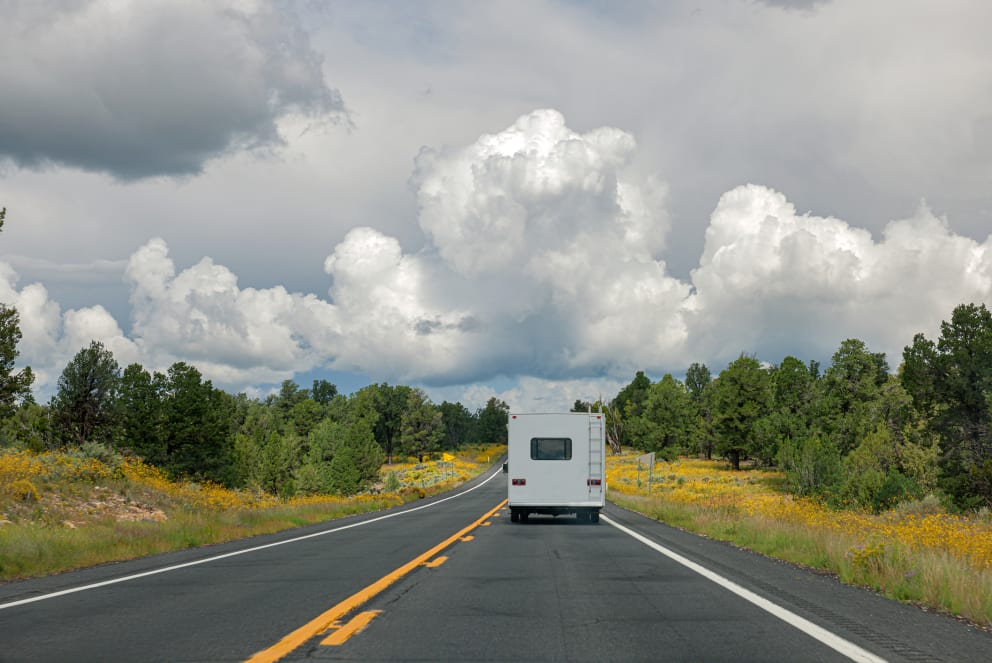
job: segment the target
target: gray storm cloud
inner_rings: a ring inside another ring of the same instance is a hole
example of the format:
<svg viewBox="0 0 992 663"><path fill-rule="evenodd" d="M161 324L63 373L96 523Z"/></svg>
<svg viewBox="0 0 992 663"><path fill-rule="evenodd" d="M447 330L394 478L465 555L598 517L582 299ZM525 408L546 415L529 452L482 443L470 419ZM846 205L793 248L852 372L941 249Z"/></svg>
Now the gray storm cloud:
<svg viewBox="0 0 992 663"><path fill-rule="evenodd" d="M344 111L341 96L324 82L320 59L290 15L261 2L172 2L166 1L116 2L101 0L58 3L15 0L4 4L4 20L0 22L0 86L5 100L0 105L0 154L23 166L37 167L52 163L107 173L124 180L161 175L186 175L200 172L208 160L241 149L273 148L283 143L277 124L286 115L300 114L318 118L335 118Z"/></svg>
<svg viewBox="0 0 992 663"><path fill-rule="evenodd" d="M924 205L911 218L889 222L879 239L840 219L798 213L784 194L763 186L745 184L722 195L709 220L704 249L689 281L670 276L661 257L668 228L663 184L631 174L626 165L637 148L633 136L614 128L575 133L556 110L540 110L523 116L506 129L465 146L421 154L415 176L425 248L405 253L398 240L370 227L352 228L323 264L331 282L327 297L289 292L283 287L241 288L235 273L208 258L178 271L163 240L152 239L130 256L125 277L131 289L132 329L128 337L100 306L62 312L39 283L18 289L16 272L5 264L0 279L0 300L15 303L22 316L24 362L40 368L50 385L66 360L92 337L105 341L122 358L160 369L175 360L193 361L216 383L232 388L275 382L317 367L360 371L374 378L445 386L476 382L502 375L523 377L513 393L533 399L553 382L563 398L580 392L583 380L615 386L638 370L679 372L697 360L717 370L743 350L773 363L790 353L803 359L828 357L844 338L857 337L888 355L893 366L915 332L932 333L957 303L992 301L992 237L981 242L959 235Z"/></svg>

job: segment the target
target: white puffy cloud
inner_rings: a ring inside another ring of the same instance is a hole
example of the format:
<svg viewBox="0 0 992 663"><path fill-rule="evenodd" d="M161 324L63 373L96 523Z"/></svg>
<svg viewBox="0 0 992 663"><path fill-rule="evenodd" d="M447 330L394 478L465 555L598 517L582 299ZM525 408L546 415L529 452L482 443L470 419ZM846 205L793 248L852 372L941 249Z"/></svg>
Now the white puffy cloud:
<svg viewBox="0 0 992 663"><path fill-rule="evenodd" d="M265 289L239 288L236 274L206 258L177 274L164 240L156 238L137 250L128 263L126 278L131 284L132 330L147 362L154 368L163 368L176 361L188 361L198 366L205 376L222 384L264 383L286 379L297 371L309 370L319 363L327 345L326 339L334 335L333 307L312 295L289 293L281 286Z"/></svg>
<svg viewBox="0 0 992 663"><path fill-rule="evenodd" d="M636 148L633 137L615 128L574 133L558 112L545 110L526 114L501 133L484 136L464 147L421 152L415 175L424 247L405 252L399 240L370 227L353 228L323 261L330 282L327 297L289 292L284 287L242 288L234 271L207 258L179 271L164 240L156 238L137 249L126 263L125 279L130 288L131 328L128 333L99 305L62 312L40 283L17 289L14 269L0 262L0 301L16 304L21 314L23 362L39 368L50 386L69 357L92 339L102 340L123 364L134 360L159 371L176 361L191 362L220 387L251 390L321 367L364 373L372 379L428 385L433 395L481 407L490 395L504 399L516 410L560 409L574 402L612 396L637 371L680 374L692 361L706 362L715 373L742 351L774 363L788 355L825 361L846 337L862 338L873 350L886 352L893 367L916 331L932 335L957 303L992 301L992 237L981 242L958 234L924 204L911 218L889 222L879 237L840 219L800 214L781 192L753 184L725 192L710 217L704 249L688 282L670 276L662 259L667 229L664 184L632 173L628 166Z"/></svg>
<svg viewBox="0 0 992 663"><path fill-rule="evenodd" d="M924 204L912 218L888 222L878 242L868 232L838 219L798 214L783 194L762 186L746 185L724 194L712 216L699 266L691 274L697 292L685 303L693 355L727 361L740 352L754 352L775 362L788 352L803 357L828 357L844 338L856 337L887 353L893 367L901 361L901 351L918 331L933 335L941 319L946 319L955 305L967 302L988 302L992 296L992 237L983 243L953 233L946 220L937 218Z"/></svg>
<svg viewBox="0 0 992 663"><path fill-rule="evenodd" d="M559 112L547 110L524 115L502 133L485 135L466 147L421 152L416 175L421 224L429 243L419 254L403 255L398 242L366 228L350 235L325 266L335 279L333 299L354 309L340 320L351 320L368 306L362 325L393 340L363 338L358 358L386 352L384 359L360 359L349 367L384 370L387 360L395 374L440 384L510 375L562 381L593 376L628 377L636 370L679 373L693 361L706 361L717 369L743 351L775 363L788 354L825 361L845 337L860 337L898 364L902 347L920 330L931 334L957 303L990 299L991 239L982 244L956 233L924 205L911 219L889 222L878 241L871 233L839 219L799 214L783 194L763 186L745 185L724 193L710 218L704 250L689 283L669 276L661 259L667 227L663 185L629 176L626 165L636 147L633 138L615 128L581 134L568 129ZM533 404L537 399L513 393L514 397ZM441 344L424 342L436 332Z"/></svg>
<svg viewBox="0 0 992 663"><path fill-rule="evenodd" d="M61 333L62 316L60 306L51 300L45 287L38 282L17 290L18 275L7 263L0 263L0 302L17 308L22 338L17 348L20 354L18 365L30 365L36 374L36 379L47 383L57 377L60 368L56 368L59 357L58 337Z"/></svg>
<svg viewBox="0 0 992 663"><path fill-rule="evenodd" d="M18 364L31 366L36 375L37 384L48 394L67 362L80 350L94 340L100 341L113 352L118 361L125 364L138 359L137 345L126 336L112 315L100 305L69 310L63 313L59 304L51 299L46 288L41 283L33 283L17 290L18 275L7 263L0 263L0 301L17 309L22 339L17 348L20 354Z"/></svg>
<svg viewBox="0 0 992 663"><path fill-rule="evenodd" d="M467 148L437 152L426 150L418 158L420 224L444 259L460 273L468 275L533 267L531 259L562 246L564 240L602 227L604 220L616 219L644 241L643 250L660 249L666 227L656 227L652 233L643 233L643 226L654 220L620 207L624 201L618 193L619 171L635 147L633 137L617 129L603 128L581 135L567 128L563 116L555 110L538 110L519 118L512 126L496 135L484 135Z"/></svg>
<svg viewBox="0 0 992 663"><path fill-rule="evenodd" d="M636 146L633 136L609 126L581 134L567 128L564 117L556 110L538 110L523 116L499 134L485 135L463 149L423 150L418 158L416 176L420 224L431 244L424 258L440 258L431 274L451 285L428 289L444 292L449 305L455 304L474 325L466 334L479 333L466 362L475 365L475 374L528 373L557 377L631 370L638 360L668 358L684 340L685 331L677 320L663 316L686 296L689 286L667 276L661 254L669 224L664 210L665 188L657 180L637 178L626 166Z"/></svg>
<svg viewBox="0 0 992 663"><path fill-rule="evenodd" d="M431 380L459 374L461 363L470 360L476 340L475 320L466 308L439 306L433 299L435 293L448 287L443 279L450 275L439 276L427 258L417 255L403 255L399 242L372 229L360 227L350 231L325 262L325 270L334 277L330 293L335 305L336 318L343 329L334 347L328 349L335 357L334 366L339 369L364 371L404 380Z"/></svg>
<svg viewBox="0 0 992 663"><path fill-rule="evenodd" d="M113 353L119 363L122 367L139 360L139 352L135 343L127 337L111 314L101 306L95 306L78 309L68 310L63 317L63 335L61 344L66 355L73 354L94 340L98 340Z"/></svg>

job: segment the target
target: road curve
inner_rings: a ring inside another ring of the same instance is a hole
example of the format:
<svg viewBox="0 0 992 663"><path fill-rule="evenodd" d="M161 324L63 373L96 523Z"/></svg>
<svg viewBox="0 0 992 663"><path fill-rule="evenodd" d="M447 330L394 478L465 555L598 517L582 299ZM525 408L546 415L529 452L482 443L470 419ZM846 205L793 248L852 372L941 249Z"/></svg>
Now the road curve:
<svg viewBox="0 0 992 663"><path fill-rule="evenodd" d="M943 616L931 614L719 542L688 534L609 505L600 524L576 524L571 517L532 517L528 523L512 524L502 503L506 492L502 475L488 475L451 494L386 512L349 518L287 532L0 586L0 661L242 661L253 660L438 661L992 661L992 636Z"/></svg>

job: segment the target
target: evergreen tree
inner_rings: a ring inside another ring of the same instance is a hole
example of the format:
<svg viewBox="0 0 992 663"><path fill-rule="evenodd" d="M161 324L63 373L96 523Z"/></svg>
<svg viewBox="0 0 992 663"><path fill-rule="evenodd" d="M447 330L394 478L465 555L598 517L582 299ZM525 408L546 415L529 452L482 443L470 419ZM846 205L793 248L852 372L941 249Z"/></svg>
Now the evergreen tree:
<svg viewBox="0 0 992 663"><path fill-rule="evenodd" d="M278 412L281 419L285 422L290 421L290 413L296 405L308 399L310 395L309 391L302 389L292 380L284 380L281 384L279 393L273 400L273 404Z"/></svg>
<svg viewBox="0 0 992 663"><path fill-rule="evenodd" d="M327 406L338 393L337 386L323 379L314 379L311 391L311 398L320 405Z"/></svg>
<svg viewBox="0 0 992 663"><path fill-rule="evenodd" d="M293 446L297 441L294 435L288 442L280 435L274 409L255 400L247 406L244 420L236 436L232 452L233 472L235 485L280 494L290 492L292 472L299 463L299 451Z"/></svg>
<svg viewBox="0 0 992 663"><path fill-rule="evenodd" d="M287 427L293 431L302 438L305 438L322 419L326 417L325 407L320 404L316 401L310 398L306 398L295 403L289 412L287 418Z"/></svg>
<svg viewBox="0 0 992 663"><path fill-rule="evenodd" d="M778 366L771 369L770 374L772 393L772 402L770 411L756 422L754 432L755 436L751 452L759 460L767 465L772 465L778 456L781 446L794 440L804 440L808 434L810 423L810 409L815 398L815 382L808 366L795 357L787 356Z"/></svg>
<svg viewBox="0 0 992 663"><path fill-rule="evenodd" d="M438 450L444 434L443 418L440 410L432 404L425 393L419 389L412 389L409 394L405 411L402 416L401 435L401 446L404 454L417 456L420 462L424 461L424 457Z"/></svg>
<svg viewBox="0 0 992 663"><path fill-rule="evenodd" d="M833 356L831 366L826 370L823 380L824 393L820 403L820 425L836 442L842 454L848 453L856 447L862 439L876 427L878 422L874 405L880 394L881 387L888 381L888 367L884 353L870 353L863 341L847 338Z"/></svg>
<svg viewBox="0 0 992 663"><path fill-rule="evenodd" d="M225 484L233 484L235 480L233 464L233 429L235 409L234 399L224 392L214 389L210 381L203 381L200 373L195 367L178 361L169 368L164 387L163 414L166 468L175 475L195 476Z"/></svg>
<svg viewBox="0 0 992 663"><path fill-rule="evenodd" d="M456 450L469 441L475 422L474 417L465 406L460 403L452 403L445 401L439 406L442 417L442 422L444 430L443 441L443 448L447 450Z"/></svg>
<svg viewBox="0 0 992 663"><path fill-rule="evenodd" d="M955 307L950 320L941 323L939 341L935 344L920 334L915 337L912 345L905 349L901 381L918 410L931 417L930 429L941 442L941 484L961 506L992 506L992 315L985 305L968 304Z"/></svg>
<svg viewBox="0 0 992 663"><path fill-rule="evenodd" d="M686 371L686 376L685 385L693 401L697 403L701 401L706 388L712 380L711 372L706 365L693 362Z"/></svg>
<svg viewBox="0 0 992 663"><path fill-rule="evenodd" d="M384 461L384 454L380 446L376 443L371 424L365 420L358 420L350 425L345 434L344 443L351 451L351 460L357 471L357 486L354 492L367 489L370 484L378 480L381 468ZM335 486L340 490L341 486Z"/></svg>
<svg viewBox="0 0 992 663"><path fill-rule="evenodd" d="M15 372L14 365L19 354L17 346L22 337L19 325L19 316L15 308L0 303L0 418L9 417L15 410L18 403L31 399L31 386L34 380L34 376L29 366Z"/></svg>
<svg viewBox="0 0 992 663"><path fill-rule="evenodd" d="M365 419L358 419L349 424L326 420L316 427L310 436L308 453L303 464L296 473L296 488L304 493L327 493L350 495L365 489L378 478L384 455L382 449L375 440L371 424Z"/></svg>
<svg viewBox="0 0 992 663"><path fill-rule="evenodd" d="M476 437L478 441L487 444L507 444L507 427L510 409L508 404L504 401L491 397L483 408L478 411L476 416L478 429Z"/></svg>
<svg viewBox="0 0 992 663"><path fill-rule="evenodd" d="M403 415L412 389L407 386L391 386L386 383L370 385L356 392L349 401L348 413L349 419L364 418L372 423L375 438L385 453L388 463L392 463L400 439Z"/></svg>
<svg viewBox="0 0 992 663"><path fill-rule="evenodd" d="M112 443L115 430L116 401L120 384L120 369L112 353L99 342L94 340L89 346L79 351L64 369L58 381L56 393L51 402L52 415L58 437L63 444L81 445L88 442Z"/></svg>
<svg viewBox="0 0 992 663"><path fill-rule="evenodd" d="M157 372L153 377L139 364L135 363L126 367L121 376L116 418L119 428L118 447L131 450L149 463L161 466L166 462L166 449L163 435L162 416L162 394L165 378Z"/></svg>
<svg viewBox="0 0 992 663"><path fill-rule="evenodd" d="M688 390L693 408L694 423L692 427L695 445L707 460L711 459L716 440L713 428L713 419L711 403L711 387L713 382L711 373L706 364L692 363L686 371L686 386Z"/></svg>
<svg viewBox="0 0 992 663"><path fill-rule="evenodd" d="M685 451L690 442L694 419L690 393L684 384L673 378L670 374L666 374L659 382L650 386L640 414L628 420L627 425L636 444L644 451L654 451L667 458L674 458L677 454Z"/></svg>
<svg viewBox="0 0 992 663"><path fill-rule="evenodd" d="M623 445L636 446L632 433L626 424L631 419L640 415L651 385L651 381L643 371L637 371L633 380L618 393L611 403L611 408L614 412L615 417L619 420L615 428L621 435L620 441Z"/></svg>
<svg viewBox="0 0 992 663"><path fill-rule="evenodd" d="M756 359L743 354L723 371L716 380L714 395L714 421L717 438L716 451L730 460L734 469L739 471L741 458L754 451L756 443L755 424L771 410L771 391L769 375Z"/></svg>
<svg viewBox="0 0 992 663"><path fill-rule="evenodd" d="M25 402L9 417L5 419L0 419L0 447L24 448L35 452L39 452L54 447L48 408L33 402Z"/></svg>

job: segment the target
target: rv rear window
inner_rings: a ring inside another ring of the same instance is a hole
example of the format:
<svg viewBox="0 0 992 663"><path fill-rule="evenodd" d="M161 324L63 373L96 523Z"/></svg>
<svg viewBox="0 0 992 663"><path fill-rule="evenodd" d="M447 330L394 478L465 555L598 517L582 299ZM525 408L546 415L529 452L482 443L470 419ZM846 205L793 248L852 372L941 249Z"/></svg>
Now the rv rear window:
<svg viewBox="0 0 992 663"><path fill-rule="evenodd" d="M536 460L570 460L572 456L572 440L569 438L531 438L531 459Z"/></svg>

